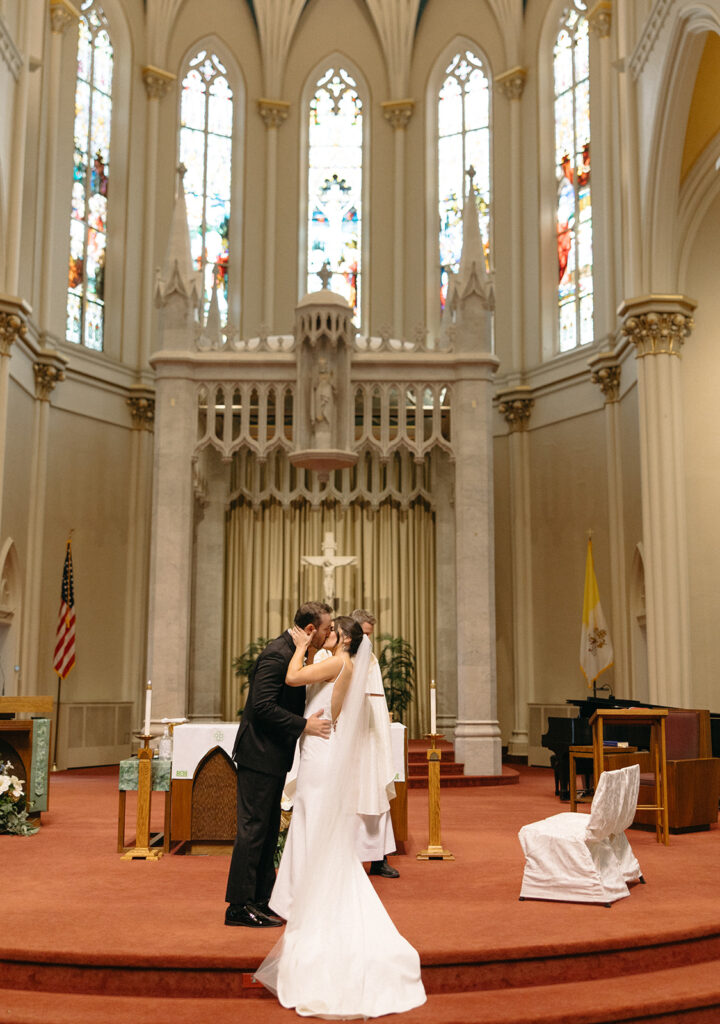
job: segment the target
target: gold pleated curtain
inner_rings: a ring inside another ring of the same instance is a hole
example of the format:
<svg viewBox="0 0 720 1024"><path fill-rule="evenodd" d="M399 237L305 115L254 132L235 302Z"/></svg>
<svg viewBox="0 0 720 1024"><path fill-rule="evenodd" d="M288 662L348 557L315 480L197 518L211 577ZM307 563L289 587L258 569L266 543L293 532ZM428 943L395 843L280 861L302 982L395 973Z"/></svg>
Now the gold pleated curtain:
<svg viewBox="0 0 720 1024"><path fill-rule="evenodd" d="M338 555L356 555L358 564L337 569L334 577L337 614L348 614L356 607L369 609L377 618L375 633L399 636L412 643L416 656L417 672L414 700L404 715L411 737L423 736L429 729L429 683L435 672L435 514L421 501L403 511L389 502L376 509L358 505L343 507L336 504L315 508L305 502L289 508L271 502L259 509L240 502L228 511L226 545L224 716L233 721L240 705L240 681L232 674L232 662L256 637L276 637L289 626L300 602L323 599L322 568L300 564L303 555L320 555L324 533L334 532Z"/></svg>

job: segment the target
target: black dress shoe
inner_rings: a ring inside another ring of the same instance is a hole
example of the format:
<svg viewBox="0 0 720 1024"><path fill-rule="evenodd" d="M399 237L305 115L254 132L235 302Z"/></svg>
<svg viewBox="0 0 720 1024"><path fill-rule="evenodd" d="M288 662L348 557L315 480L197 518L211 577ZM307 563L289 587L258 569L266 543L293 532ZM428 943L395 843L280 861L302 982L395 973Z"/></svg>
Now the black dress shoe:
<svg viewBox="0 0 720 1024"><path fill-rule="evenodd" d="M252 909L273 922L277 922L277 926L281 926L285 924L285 920L271 910L268 901L252 903Z"/></svg>
<svg viewBox="0 0 720 1024"><path fill-rule="evenodd" d="M278 918L277 922L267 916L250 904L241 905L237 904L231 904L226 908L225 921L225 925L232 926L240 926L257 928L268 927L279 927L282 923Z"/></svg>
<svg viewBox="0 0 720 1024"><path fill-rule="evenodd" d="M399 878L399 871L390 865L389 864L386 857L379 861L372 861L370 867L369 874L387 878Z"/></svg>

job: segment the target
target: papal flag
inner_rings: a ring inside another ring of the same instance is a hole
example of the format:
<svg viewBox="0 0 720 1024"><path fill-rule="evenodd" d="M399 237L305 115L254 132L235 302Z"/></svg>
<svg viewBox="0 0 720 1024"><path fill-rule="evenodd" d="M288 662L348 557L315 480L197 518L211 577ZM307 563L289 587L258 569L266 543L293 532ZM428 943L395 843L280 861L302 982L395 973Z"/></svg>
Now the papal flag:
<svg viewBox="0 0 720 1024"><path fill-rule="evenodd" d="M592 684L602 672L613 664L613 649L606 621L601 607L598 588L594 569L591 540L589 538L587 551L580 653L580 666L586 677L588 686Z"/></svg>

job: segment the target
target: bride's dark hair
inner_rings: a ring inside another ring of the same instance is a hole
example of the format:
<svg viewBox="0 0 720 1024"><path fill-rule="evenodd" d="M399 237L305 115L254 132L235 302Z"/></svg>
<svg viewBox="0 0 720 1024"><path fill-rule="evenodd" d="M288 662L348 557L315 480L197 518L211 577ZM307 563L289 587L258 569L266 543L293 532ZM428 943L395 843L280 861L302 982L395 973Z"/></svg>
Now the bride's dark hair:
<svg viewBox="0 0 720 1024"><path fill-rule="evenodd" d="M355 620L349 616L337 616L334 621L335 629L341 629L344 635L350 637L350 641L348 652L352 657L357 652L362 641L364 634L361 625Z"/></svg>

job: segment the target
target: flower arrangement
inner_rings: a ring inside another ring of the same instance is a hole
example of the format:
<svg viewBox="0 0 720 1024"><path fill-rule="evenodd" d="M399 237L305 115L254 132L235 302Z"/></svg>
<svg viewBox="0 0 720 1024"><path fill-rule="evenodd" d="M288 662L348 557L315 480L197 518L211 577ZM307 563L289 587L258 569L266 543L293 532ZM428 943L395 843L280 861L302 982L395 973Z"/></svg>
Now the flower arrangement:
<svg viewBox="0 0 720 1024"><path fill-rule="evenodd" d="M40 826L29 823L22 781L15 775L10 775L13 765L9 762L0 762L0 833L7 833L27 836L36 832Z"/></svg>

